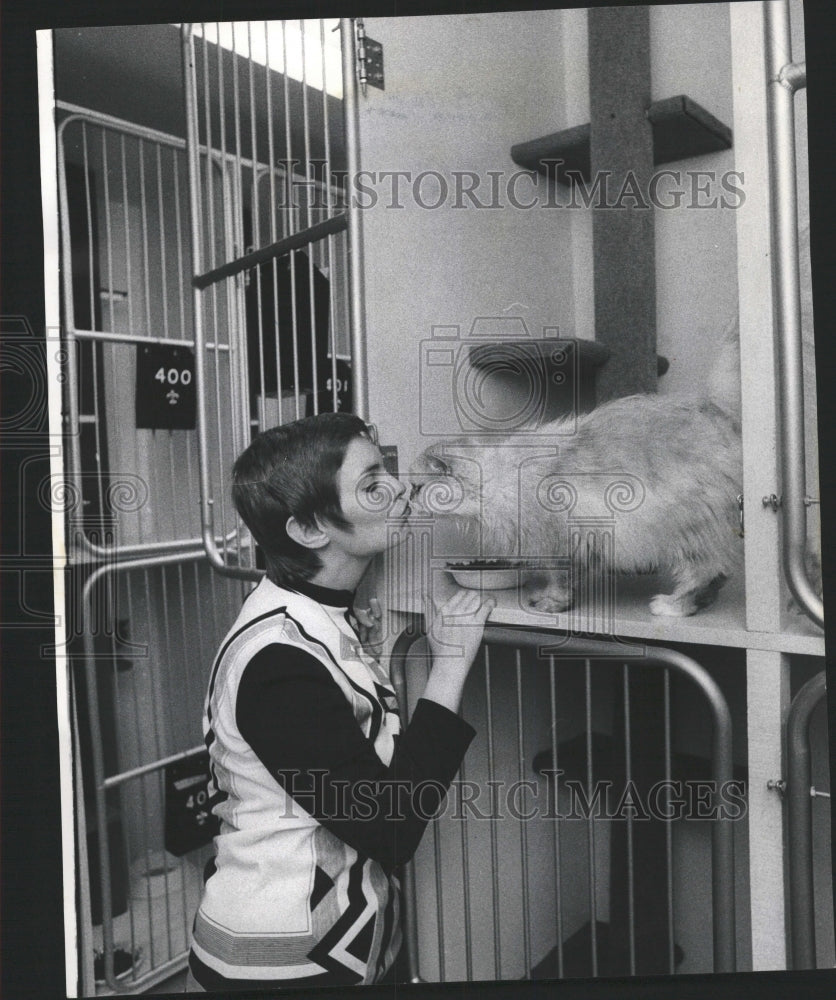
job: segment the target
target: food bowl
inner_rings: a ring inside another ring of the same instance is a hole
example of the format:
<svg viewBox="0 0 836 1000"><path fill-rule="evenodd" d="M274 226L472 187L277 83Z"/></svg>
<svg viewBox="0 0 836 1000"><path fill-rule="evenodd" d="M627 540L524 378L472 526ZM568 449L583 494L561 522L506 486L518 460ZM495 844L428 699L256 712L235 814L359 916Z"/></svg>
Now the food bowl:
<svg viewBox="0 0 836 1000"><path fill-rule="evenodd" d="M480 590L502 590L515 588L519 585L521 564L510 560L494 559L447 562L446 568L458 585L466 589Z"/></svg>

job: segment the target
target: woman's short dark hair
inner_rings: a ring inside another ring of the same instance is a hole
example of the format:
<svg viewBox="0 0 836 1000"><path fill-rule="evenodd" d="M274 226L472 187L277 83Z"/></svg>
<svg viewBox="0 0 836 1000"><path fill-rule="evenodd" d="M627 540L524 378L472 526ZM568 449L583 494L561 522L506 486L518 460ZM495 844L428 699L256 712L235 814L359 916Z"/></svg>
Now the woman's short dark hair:
<svg viewBox="0 0 836 1000"><path fill-rule="evenodd" d="M269 578L278 585L311 578L322 564L316 552L297 543L286 532L287 519L292 516L302 525L315 526L317 516L341 528L351 529L341 510L337 479L349 442L358 437L371 438L370 430L363 420L351 413L321 413L270 429L259 434L236 460L233 469L232 499L241 517L264 554Z"/></svg>

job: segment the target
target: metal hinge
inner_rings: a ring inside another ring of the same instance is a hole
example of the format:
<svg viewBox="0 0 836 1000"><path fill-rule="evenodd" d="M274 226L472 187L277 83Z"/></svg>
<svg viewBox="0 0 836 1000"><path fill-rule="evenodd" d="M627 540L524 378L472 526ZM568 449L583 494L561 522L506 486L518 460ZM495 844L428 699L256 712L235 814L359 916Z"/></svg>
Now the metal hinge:
<svg viewBox="0 0 836 1000"><path fill-rule="evenodd" d="M383 50L382 44L372 39L366 35L363 19L358 18L355 23L356 33L357 76L363 96L365 97L367 84L382 90L384 89Z"/></svg>
<svg viewBox="0 0 836 1000"><path fill-rule="evenodd" d="M769 779L766 784L768 789L775 791L777 791L782 798L786 791L787 784L784 779L778 778L780 779Z"/></svg>

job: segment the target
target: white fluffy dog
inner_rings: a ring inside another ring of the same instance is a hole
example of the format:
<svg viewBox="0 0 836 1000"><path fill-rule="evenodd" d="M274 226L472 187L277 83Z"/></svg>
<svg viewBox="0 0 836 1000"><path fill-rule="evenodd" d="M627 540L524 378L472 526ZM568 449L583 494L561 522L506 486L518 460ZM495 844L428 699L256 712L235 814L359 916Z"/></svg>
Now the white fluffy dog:
<svg viewBox="0 0 836 1000"><path fill-rule="evenodd" d="M578 582L593 562L599 572L668 571L674 583L673 592L652 597L649 609L656 615L687 616L710 604L742 556L738 501L742 477L739 340L736 323L727 329L704 392L689 399L639 394L604 403L586 414L554 421L538 431L539 454L514 438L460 438L435 444L423 453L413 471L421 487L412 504L434 513L443 512L479 533L481 558L519 560L528 567L523 576L527 604L541 612L558 612L572 606ZM546 568L535 568L539 557Z"/></svg>

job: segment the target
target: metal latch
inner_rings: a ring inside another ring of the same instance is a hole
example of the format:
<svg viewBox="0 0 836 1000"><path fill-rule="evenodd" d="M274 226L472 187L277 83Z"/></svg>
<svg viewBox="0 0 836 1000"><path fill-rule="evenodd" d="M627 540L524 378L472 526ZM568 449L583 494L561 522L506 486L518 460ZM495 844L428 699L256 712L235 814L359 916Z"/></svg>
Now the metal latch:
<svg viewBox="0 0 836 1000"><path fill-rule="evenodd" d="M782 501L781 497L773 493L762 498L762 503L764 507L771 507L772 511L777 513L778 509L781 507Z"/></svg>
<svg viewBox="0 0 836 1000"><path fill-rule="evenodd" d="M363 20L358 18L356 22L357 66L358 80L363 95L365 98L367 84L382 90L384 89L383 48L382 43L375 41L366 35Z"/></svg>

